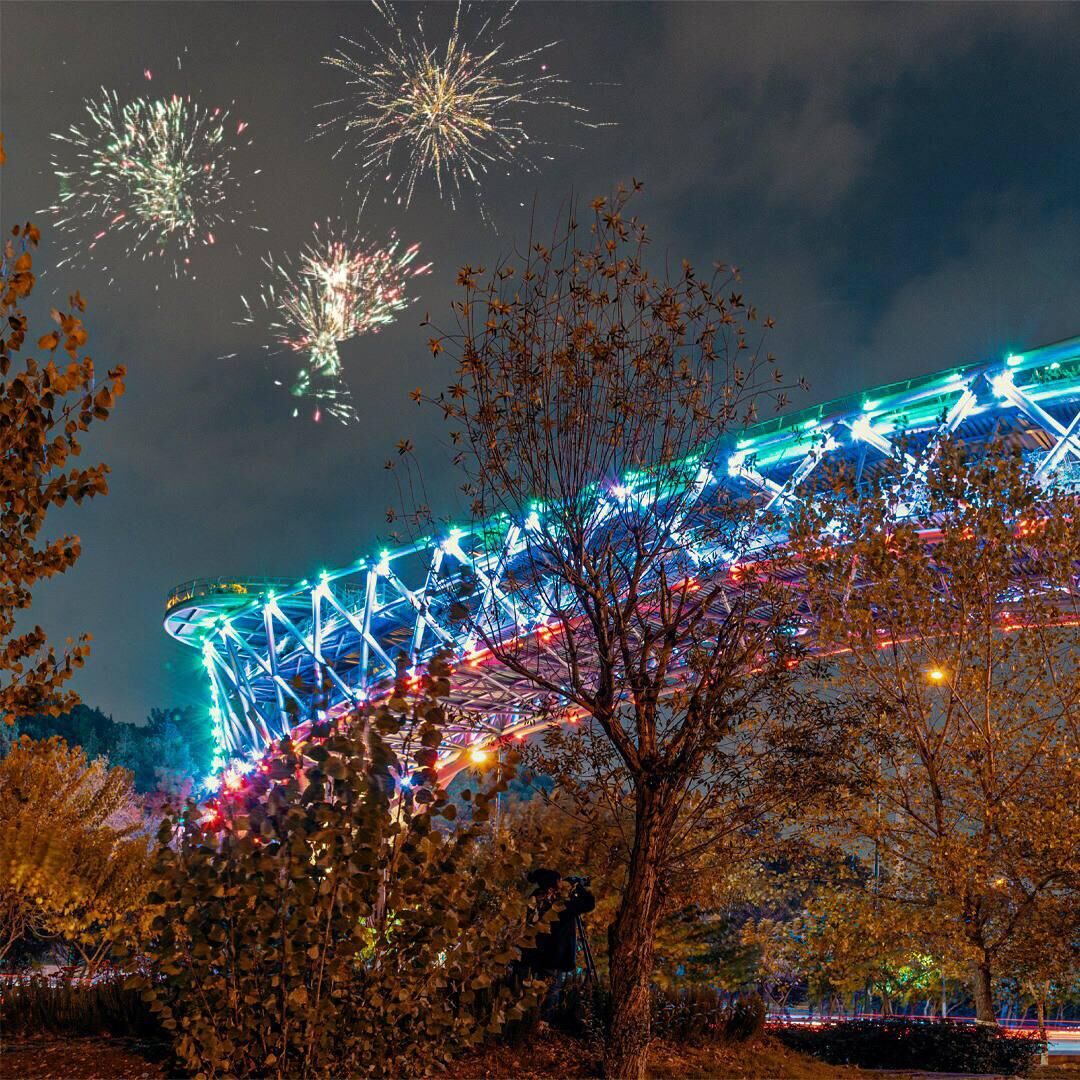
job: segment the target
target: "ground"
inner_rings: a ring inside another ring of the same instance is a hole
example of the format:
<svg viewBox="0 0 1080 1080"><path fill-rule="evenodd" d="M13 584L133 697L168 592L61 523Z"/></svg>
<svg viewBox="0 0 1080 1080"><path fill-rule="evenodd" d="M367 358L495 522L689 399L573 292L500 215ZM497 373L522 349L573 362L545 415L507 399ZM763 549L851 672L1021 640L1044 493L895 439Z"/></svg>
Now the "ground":
<svg viewBox="0 0 1080 1080"><path fill-rule="evenodd" d="M47 1036L33 1039L5 1040L0 1055L0 1079L11 1080L22 1078L37 1080L152 1080L161 1080L169 1075L161 1063L164 1056L162 1047L132 1039L116 1039L101 1037L70 1038Z"/></svg>
<svg viewBox="0 0 1080 1080"><path fill-rule="evenodd" d="M651 1052L649 1075L656 1080L735 1080L739 1078L775 1078L779 1080L816 1080L867 1075L856 1069L828 1066L812 1058L792 1052L769 1039L750 1046L696 1048L656 1042ZM500 1046L489 1048L456 1063L450 1073L451 1080L501 1080L512 1077L522 1080L573 1080L600 1077L598 1056L587 1052L579 1042L549 1032L521 1047Z"/></svg>
<svg viewBox="0 0 1080 1080"><path fill-rule="evenodd" d="M133 1040L100 1038L47 1038L8 1041L0 1052L0 1077L10 1080L165 1080L169 1075L161 1046ZM872 1077L876 1080L938 1080L955 1074L887 1073L831 1066L786 1049L770 1039L750 1046L702 1048L657 1044L651 1056L649 1076L657 1080L849 1080ZM520 1047L494 1046L457 1061L447 1075L449 1080L580 1080L599 1076L598 1059L579 1042L548 1032ZM1080 1080L1080 1059L1051 1061L1055 1063L1032 1074L1035 1080Z"/></svg>

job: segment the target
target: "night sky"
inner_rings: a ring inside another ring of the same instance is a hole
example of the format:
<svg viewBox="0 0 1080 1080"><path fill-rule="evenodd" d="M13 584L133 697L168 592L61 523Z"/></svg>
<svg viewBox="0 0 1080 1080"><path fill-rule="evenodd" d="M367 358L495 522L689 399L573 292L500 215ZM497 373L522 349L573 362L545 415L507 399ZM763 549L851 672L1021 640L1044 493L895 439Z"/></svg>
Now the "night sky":
<svg viewBox="0 0 1080 1080"><path fill-rule="evenodd" d="M557 146L541 174L495 175L484 189L496 233L468 200L454 213L423 183L407 211L374 195L361 219L372 238L395 230L435 265L417 284L418 302L385 331L341 346L361 422L349 428L290 417L294 401L272 383L293 375L289 358L267 359L259 330L239 325L242 293L254 295L263 253L297 250L316 219L357 214L348 157L332 160L335 141L311 138L321 103L342 93L343 73L319 63L343 35L358 37L379 18L366 4L28 4L0 5L2 65L0 116L9 162L0 175L3 224L34 218L44 233L38 272L55 263L58 236L41 210L56 198L48 135L82 119L84 98L104 86L126 97L180 91L248 120L255 143L244 160L262 171L246 188L266 233L236 230L241 252L226 242L198 252L196 280L173 281L161 265L120 262L112 285L95 269L47 271L30 310L32 334L44 333L48 308L77 287L89 303L90 353L100 365L127 364L129 389L112 420L91 432L88 456L112 466L110 496L50 518L50 531L73 527L84 541L76 569L37 590L33 615L57 641L84 630L94 634L93 656L74 684L85 700L123 720L140 722L150 707L205 702L199 657L168 639L161 627L165 594L188 577L237 574L304 577L376 550L386 533L384 510L397 497L383 465L401 436L415 438L434 505L453 509L441 422L407 400L412 387L440 388L449 372L426 348L425 311L447 326L457 266L490 263L526 235L531 214L546 224L573 193L587 200L634 176L646 184L636 209L652 225L654 258L740 265L748 298L778 321L774 347L787 371L812 384L799 405L1080 333L1080 5L874 5L521 4L507 36L517 51L557 38L545 61L571 80L570 95L616 127L580 129L559 111L538 110L531 130ZM430 35L450 20L446 7L426 18Z"/></svg>

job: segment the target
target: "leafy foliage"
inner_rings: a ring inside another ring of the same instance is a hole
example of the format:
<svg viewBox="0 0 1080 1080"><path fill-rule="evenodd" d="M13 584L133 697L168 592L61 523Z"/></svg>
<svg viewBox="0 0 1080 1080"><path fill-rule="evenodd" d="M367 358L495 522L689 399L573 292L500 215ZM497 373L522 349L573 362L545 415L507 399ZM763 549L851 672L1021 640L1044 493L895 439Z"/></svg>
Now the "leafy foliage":
<svg viewBox="0 0 1080 1080"><path fill-rule="evenodd" d="M193 1071L212 1074L302 1076L329 1073L397 1075L425 1071L519 1017L531 985L510 979L508 967L545 921L528 926L527 856L498 843L487 828L495 798L506 782L467 796L473 807L470 822L454 827L456 806L441 786L435 765L444 714L435 697L447 693L446 669L436 660L420 698L408 703L404 677L388 705L321 726L298 742L284 741L244 790L222 801L208 819L194 803L167 817L160 833L151 956L154 975L143 983L148 999L176 1040L178 1057ZM418 765L397 797L394 782L407 752Z"/></svg>
<svg viewBox="0 0 1080 1080"><path fill-rule="evenodd" d="M0 961L18 941L30 935L60 939L74 949L91 976L118 941L136 934L147 882L149 847L142 810L133 797L131 774L99 759L89 764L84 753L56 738L35 742L24 735L0 763Z"/></svg>
<svg viewBox="0 0 1080 1080"><path fill-rule="evenodd" d="M835 497L816 500L798 530L795 546L806 558L809 598L821 644L833 653L839 695L874 721L850 761L862 794L840 787L825 823L827 836L842 847L859 883L874 878L874 904L890 907L911 930L909 950L968 964L973 973L979 1017L993 1020L993 970L1020 948L1037 922L1042 905L1077 909L1080 869L1074 837L1080 832L1080 773L1073 748L1080 720L1080 608L1075 567L1080 566L1080 525L1073 493L1042 484L1030 465L1007 447L989 443L975 455L954 444L942 446L932 463L908 456L889 462L861 489L840 476Z"/></svg>
<svg viewBox="0 0 1080 1080"><path fill-rule="evenodd" d="M776 1028L773 1033L787 1046L819 1057L832 1064L848 1064L880 1069L913 1069L1012 1076L1026 1075L1045 1048L1045 1042L1035 1037L1007 1032L985 1025L906 1019L856 1020L827 1023L820 1026L789 1025Z"/></svg>
<svg viewBox="0 0 1080 1080"><path fill-rule="evenodd" d="M918 939L910 933L910 920L905 922L891 904L884 903L875 890L876 882L863 880L852 874L850 864L811 865L817 880L804 887L797 904L781 919L759 921L744 932L762 942L762 956L787 967L794 979L785 989L805 988L808 1000L819 1002L823 1010L840 1013L858 991L880 998L881 1011L888 1016L895 1006L937 997L940 989L940 961L917 952ZM807 866L793 868L796 874L807 874Z"/></svg>
<svg viewBox="0 0 1080 1080"><path fill-rule="evenodd" d="M24 347L30 323L22 308L35 286L32 250L39 243L40 233L32 223L14 227L0 255L0 534L0 720L9 724L15 716L43 710L55 713L76 703L74 695L61 689L89 652L88 635L69 642L61 655L48 643L42 627L16 632L18 615L30 608L34 583L67 571L80 556L80 542L75 534L39 542L49 508L107 493L107 465L79 467L71 463L82 451L80 439L94 421L106 421L123 390L124 367L111 368L104 379L98 379L92 359L79 353L89 339L81 317L86 305L77 292L70 299L67 311L53 310L52 316L57 328L39 337L36 348L47 354L66 353L69 360L60 367L51 354L43 363L29 356L13 372L12 363Z"/></svg>
<svg viewBox="0 0 1080 1080"><path fill-rule="evenodd" d="M680 990L699 983L733 992L758 987L762 956L752 941L742 940L746 923L771 901L775 883L759 869L764 851L774 849L776 837L742 835L728 844L712 834L712 843L680 869L672 859L663 878L668 899L656 933L652 982L665 990ZM572 777L561 788L552 788L548 777L535 778L528 768L519 772L519 798L511 799L503 814L509 841L527 849L534 844L547 843L551 851L550 864L565 876L582 874L589 877L597 906L584 922L601 976L608 974L607 935L625 889L629 844L629 821L619 821L599 803L608 793L601 785L592 798L585 798L585 785L577 786ZM522 753L526 764L548 757L550 748L525 746ZM572 733L566 745L580 745ZM569 798L566 790L582 795L580 799Z"/></svg>

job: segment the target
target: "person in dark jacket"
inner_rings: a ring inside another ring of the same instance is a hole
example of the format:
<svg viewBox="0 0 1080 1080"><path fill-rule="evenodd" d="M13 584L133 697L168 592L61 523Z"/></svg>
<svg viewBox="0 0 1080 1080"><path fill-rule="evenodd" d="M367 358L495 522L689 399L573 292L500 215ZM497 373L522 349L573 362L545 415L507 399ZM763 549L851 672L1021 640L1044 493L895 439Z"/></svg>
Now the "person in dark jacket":
<svg viewBox="0 0 1080 1080"><path fill-rule="evenodd" d="M523 951L520 965L534 976L549 980L549 988L541 1008L541 1015L547 1018L558 1003L563 982L577 967L577 926L579 917L595 909L595 897L581 881L574 881L562 909L548 930L538 935L534 947ZM543 916L560 898L562 878L558 871L547 868L539 868L529 872L528 881L537 887L533 897L539 915Z"/></svg>

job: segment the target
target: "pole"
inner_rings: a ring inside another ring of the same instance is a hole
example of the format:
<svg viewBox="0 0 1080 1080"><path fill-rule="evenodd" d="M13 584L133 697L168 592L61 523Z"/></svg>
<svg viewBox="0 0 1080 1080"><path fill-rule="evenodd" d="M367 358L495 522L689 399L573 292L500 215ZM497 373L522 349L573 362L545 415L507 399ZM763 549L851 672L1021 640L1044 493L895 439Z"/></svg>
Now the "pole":
<svg viewBox="0 0 1080 1080"><path fill-rule="evenodd" d="M589 941L581 915L576 913L575 918L578 936L581 943L587 978L594 986L599 984L596 968Z"/></svg>

